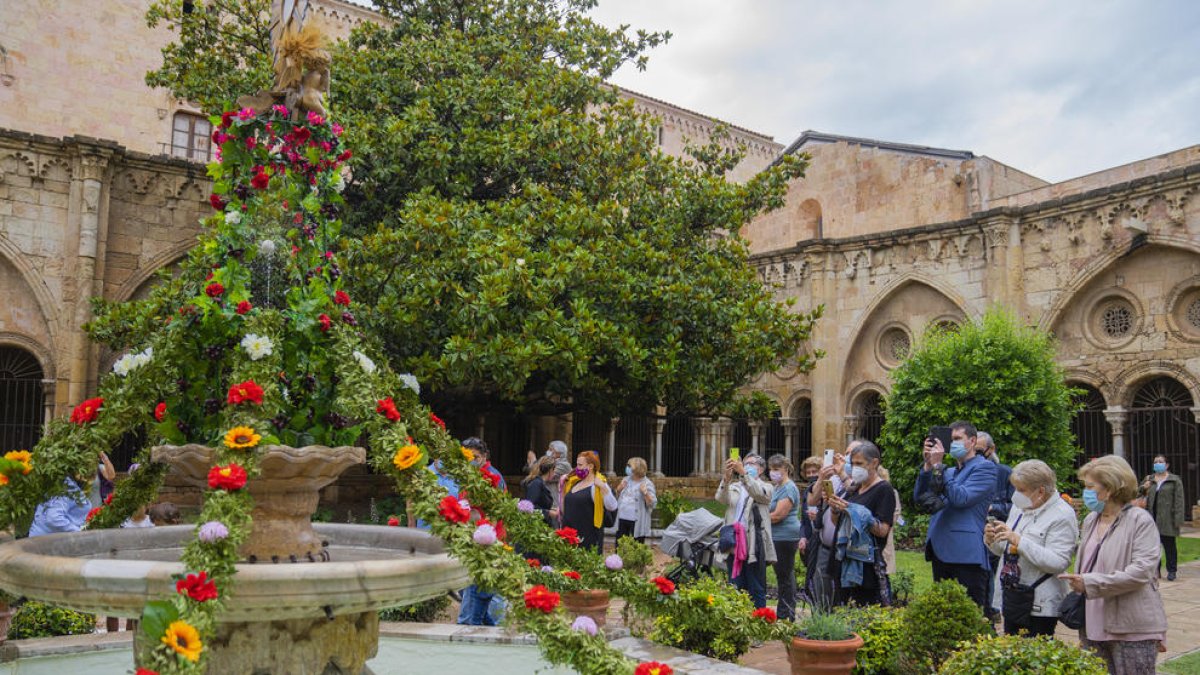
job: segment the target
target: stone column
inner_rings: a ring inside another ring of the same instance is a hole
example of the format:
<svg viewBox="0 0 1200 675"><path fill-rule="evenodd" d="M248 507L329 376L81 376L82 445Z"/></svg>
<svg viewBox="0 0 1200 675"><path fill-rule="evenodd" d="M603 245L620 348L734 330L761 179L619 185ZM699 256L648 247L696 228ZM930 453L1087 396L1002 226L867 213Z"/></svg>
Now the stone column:
<svg viewBox="0 0 1200 675"><path fill-rule="evenodd" d="M699 475L703 475L706 470L708 418L702 417L692 419L695 434L696 442L694 453L695 459L693 473Z"/></svg>
<svg viewBox="0 0 1200 675"><path fill-rule="evenodd" d="M856 436L858 432L859 420L859 415L847 415L843 417L845 434L845 442L847 446Z"/></svg>
<svg viewBox="0 0 1200 675"><path fill-rule="evenodd" d="M795 455L796 451L795 446L795 433L798 425L795 418L788 417L784 417L780 419L785 434L785 455L793 465L794 467L798 467L797 459Z"/></svg>
<svg viewBox="0 0 1200 675"><path fill-rule="evenodd" d="M1128 418L1128 412L1124 407L1118 406L1110 406L1104 410L1106 419L1110 424L1112 428L1113 440L1113 454L1120 457L1126 457L1125 440L1125 424Z"/></svg>
<svg viewBox="0 0 1200 675"><path fill-rule="evenodd" d="M615 471L615 438L617 425L620 421L620 417L614 417L609 419L610 423L608 433L606 455L606 466Z"/></svg>
<svg viewBox="0 0 1200 675"><path fill-rule="evenodd" d="M42 379L43 398L43 434L48 430L48 425L54 417L56 393L56 380L50 379Z"/></svg>
<svg viewBox="0 0 1200 675"><path fill-rule="evenodd" d="M760 445L760 435L763 425L761 421L755 420L747 422L751 432L751 452L758 453Z"/></svg>
<svg viewBox="0 0 1200 675"><path fill-rule="evenodd" d="M98 258L104 255L102 230L106 225L107 199L108 195L104 185L112 151L87 148L82 150L76 164L77 169L71 185L69 218L78 228L78 244L74 254L74 273L68 282L73 292L64 294L64 302L73 303L65 331L71 338L68 393L70 403L75 404L87 397L92 373L92 348L82 327L91 317L90 298L99 294L101 281L97 277Z"/></svg>
<svg viewBox="0 0 1200 675"><path fill-rule="evenodd" d="M655 434L655 447L652 471L662 473L663 436L667 420L661 417L656 419L655 423L656 427Z"/></svg>

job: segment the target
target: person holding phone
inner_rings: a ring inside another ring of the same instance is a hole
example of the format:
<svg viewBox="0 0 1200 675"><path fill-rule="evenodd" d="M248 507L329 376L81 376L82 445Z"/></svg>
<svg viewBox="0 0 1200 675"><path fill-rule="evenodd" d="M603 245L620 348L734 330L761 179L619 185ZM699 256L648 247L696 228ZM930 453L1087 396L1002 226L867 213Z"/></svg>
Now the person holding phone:
<svg viewBox="0 0 1200 675"><path fill-rule="evenodd" d="M842 477L846 456L851 455L861 440L855 439L849 444L845 455L826 449L816 480L809 492L806 503L812 518L813 534L810 538L806 558L806 581L805 592L816 608L828 609L834 605L836 586L832 572L832 563L836 542L836 531L835 514L829 507L829 499L844 496L845 484Z"/></svg>
<svg viewBox="0 0 1200 675"><path fill-rule="evenodd" d="M715 499L726 506L724 521L725 525L740 525L744 539L739 538L739 545L727 554L719 554L728 568L731 584L749 594L756 608L766 607L766 566L777 559L771 532L769 507L773 491L769 484L759 478L766 473L766 463L757 455L751 454L742 459L734 457L732 452L725 465L721 482L716 492Z"/></svg>
<svg viewBox="0 0 1200 675"><path fill-rule="evenodd" d="M842 569L853 564L852 557L841 550L845 544L853 541L854 537L839 536L837 544L839 550L832 574L837 589L835 598L838 605L853 603L858 605L889 604L891 599L887 578L887 570L883 560L883 551L892 528L896 507L895 492L890 484L879 475L881 456L879 448L872 441L861 439L854 443L850 451L851 477L849 487L843 496L827 496L825 502L836 519L838 532L852 531L861 523L864 531L863 541L873 545L868 548L870 560L860 562L861 572L854 576ZM857 515L850 512L857 508ZM858 576L857 582L850 577Z"/></svg>
<svg viewBox="0 0 1200 675"><path fill-rule="evenodd" d="M973 423L957 421L950 425L951 447L945 448L942 440L932 435L926 439L923 450L924 462L914 488L914 499L919 501L929 490L935 471L940 471L945 478L940 497L945 504L931 516L926 538L926 559L931 562L934 580L953 579L962 585L972 600L986 612L990 609L990 569L989 552L984 543L984 525L996 490L996 465L975 453L977 431ZM947 449L957 466L942 469Z"/></svg>

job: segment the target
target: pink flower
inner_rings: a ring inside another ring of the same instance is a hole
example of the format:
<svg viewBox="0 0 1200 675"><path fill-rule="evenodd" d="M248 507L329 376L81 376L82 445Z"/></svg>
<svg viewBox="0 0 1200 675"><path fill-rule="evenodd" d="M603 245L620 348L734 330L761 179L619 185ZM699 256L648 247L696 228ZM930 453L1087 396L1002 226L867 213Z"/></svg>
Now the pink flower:
<svg viewBox="0 0 1200 675"><path fill-rule="evenodd" d="M247 107L240 110L237 114L237 118L242 121L246 121L254 119L257 116L254 110L248 107Z"/></svg>
<svg viewBox="0 0 1200 675"><path fill-rule="evenodd" d="M332 123L332 131L335 136L339 136L343 133L344 129L341 125L337 123Z"/></svg>
<svg viewBox="0 0 1200 675"><path fill-rule="evenodd" d="M313 111L309 111L306 118L309 124L315 126L319 126L324 124L324 119L318 114Z"/></svg>
<svg viewBox="0 0 1200 675"><path fill-rule="evenodd" d="M575 619L571 626L573 630L584 632L592 636L597 635L598 627L593 619L582 614Z"/></svg>
<svg viewBox="0 0 1200 675"><path fill-rule="evenodd" d="M288 116L289 112L285 105L280 104L272 105L272 109L277 113L283 116Z"/></svg>
<svg viewBox="0 0 1200 675"><path fill-rule="evenodd" d="M481 546L489 546L497 542L496 530L492 525L484 524L477 527L473 534L473 539L475 543Z"/></svg>
<svg viewBox="0 0 1200 675"><path fill-rule="evenodd" d="M534 504L530 501L526 499L522 499L518 502L517 507L520 512L526 513L530 513L534 512L535 508Z"/></svg>
<svg viewBox="0 0 1200 675"><path fill-rule="evenodd" d="M605 566L610 570L619 570L623 568L623 561L619 555L614 553L605 558Z"/></svg>

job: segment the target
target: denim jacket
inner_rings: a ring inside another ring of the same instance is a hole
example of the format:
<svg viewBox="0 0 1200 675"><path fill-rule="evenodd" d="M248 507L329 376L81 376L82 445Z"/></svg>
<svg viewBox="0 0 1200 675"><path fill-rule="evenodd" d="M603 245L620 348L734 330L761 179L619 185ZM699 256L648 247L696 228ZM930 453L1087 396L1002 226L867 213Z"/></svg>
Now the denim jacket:
<svg viewBox="0 0 1200 675"><path fill-rule="evenodd" d="M841 518L838 525L836 559L841 561L841 571L840 586L844 588L860 586L864 577L863 567L864 563L873 564L875 557L875 539L869 530L876 522L874 515L866 507L859 504L849 503L846 512L849 517Z"/></svg>

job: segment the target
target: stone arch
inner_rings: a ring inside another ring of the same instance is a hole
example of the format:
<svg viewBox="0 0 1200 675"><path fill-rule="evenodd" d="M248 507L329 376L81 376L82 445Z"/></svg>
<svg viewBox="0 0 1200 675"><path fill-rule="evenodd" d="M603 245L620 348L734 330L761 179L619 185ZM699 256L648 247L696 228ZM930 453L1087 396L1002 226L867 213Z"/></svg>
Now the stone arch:
<svg viewBox="0 0 1200 675"><path fill-rule="evenodd" d="M0 233L0 264L7 263L12 266L31 293L47 334L46 336L50 345L56 342L59 317L58 303L39 273L30 264L26 255L4 235Z"/></svg>
<svg viewBox="0 0 1200 675"><path fill-rule="evenodd" d="M1128 408L1132 407L1135 394L1146 383L1158 377L1168 377L1176 380L1188 390L1193 402L1200 401L1200 379L1180 364L1168 361L1156 360L1136 365L1122 372L1115 380L1113 384L1114 396L1109 399L1110 405L1120 405Z"/></svg>
<svg viewBox="0 0 1200 675"><path fill-rule="evenodd" d="M15 347L30 353L39 364L43 374L43 378L52 379L57 372L54 358L52 352L34 338L21 332L0 332L0 347Z"/></svg>
<svg viewBox="0 0 1200 675"><path fill-rule="evenodd" d="M8 341L0 337L0 397L5 403L0 410L0 446L6 450L32 449L41 436L42 427L46 419L45 397L46 393L44 383L47 377L45 365L24 341Z"/></svg>
<svg viewBox="0 0 1200 675"><path fill-rule="evenodd" d="M882 384L878 382L864 382L855 387L846 399L848 415L852 417L854 421L847 430L849 436L862 437L875 441L883 422L882 409L882 401L886 397L888 389Z"/></svg>
<svg viewBox="0 0 1200 675"><path fill-rule="evenodd" d="M796 219L794 223L793 240L802 241L810 239L823 239L823 222L821 205L816 199L810 198L805 200L798 206Z"/></svg>
<svg viewBox="0 0 1200 675"><path fill-rule="evenodd" d="M1053 329L1079 297L1080 293L1098 277L1131 253L1129 249L1122 247L1110 247L1096 256L1066 284L1039 321L1038 328L1048 332ZM1200 253L1200 243L1189 238L1175 235L1159 235L1149 234L1145 244L1139 250L1155 245L1179 249L1194 253Z"/></svg>
<svg viewBox="0 0 1200 675"><path fill-rule="evenodd" d="M1112 401L1117 400L1114 384L1105 378L1091 371L1074 368L1067 368L1063 370L1064 380L1068 386L1081 385L1095 389L1103 396L1106 401Z"/></svg>
<svg viewBox="0 0 1200 675"><path fill-rule="evenodd" d="M147 282L152 281L157 272L162 269L180 262L197 243L193 240L188 240L175 245L159 254L145 264L140 266L117 290L114 297L115 301L122 302L130 300Z"/></svg>
<svg viewBox="0 0 1200 675"><path fill-rule="evenodd" d="M910 288L924 287L943 297L963 319L973 318L960 294L942 281L920 273L911 273L898 279L882 289L866 306L848 335L843 336L844 344L850 345L841 363L841 371L845 374L854 357L862 352L861 342L864 338L864 332L871 322L878 319L878 315L887 302L895 299ZM949 313L937 308L931 308L932 313L943 320ZM910 325L910 333L917 334Z"/></svg>
<svg viewBox="0 0 1200 675"><path fill-rule="evenodd" d="M793 392L788 398L785 406L782 406L781 409L785 415L790 417L796 409L797 405L807 400L811 407L813 396L811 389L805 388Z"/></svg>

